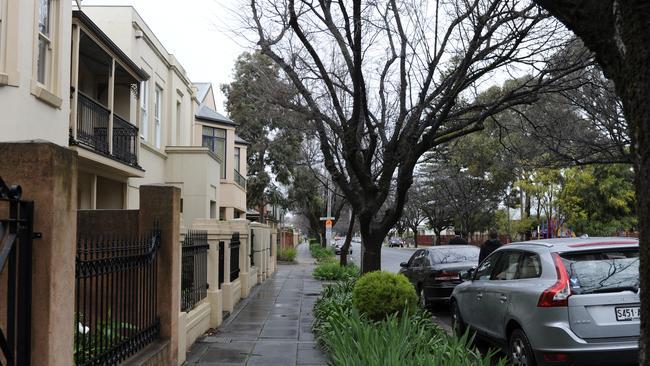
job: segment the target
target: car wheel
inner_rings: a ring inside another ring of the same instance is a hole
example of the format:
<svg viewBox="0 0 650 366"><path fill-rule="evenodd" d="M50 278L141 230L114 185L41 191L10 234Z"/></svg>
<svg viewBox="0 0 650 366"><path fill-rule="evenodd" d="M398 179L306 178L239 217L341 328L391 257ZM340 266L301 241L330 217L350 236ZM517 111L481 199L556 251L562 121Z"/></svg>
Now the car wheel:
<svg viewBox="0 0 650 366"><path fill-rule="evenodd" d="M452 327L454 331L457 336L462 336L466 332L467 326L464 321L461 315L459 307L456 301L451 301L451 313Z"/></svg>
<svg viewBox="0 0 650 366"><path fill-rule="evenodd" d="M536 364L533 352L528 339L524 332L519 329L515 329L511 334L508 345L508 356L512 365L515 366L535 366Z"/></svg>

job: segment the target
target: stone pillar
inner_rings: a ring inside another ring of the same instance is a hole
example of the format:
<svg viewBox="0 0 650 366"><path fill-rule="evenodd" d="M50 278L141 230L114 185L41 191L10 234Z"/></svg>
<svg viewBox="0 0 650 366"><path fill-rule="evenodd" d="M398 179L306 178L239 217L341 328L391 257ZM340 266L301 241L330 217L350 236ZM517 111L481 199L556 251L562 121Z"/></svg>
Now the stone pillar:
<svg viewBox="0 0 650 366"><path fill-rule="evenodd" d="M240 231L240 255L239 259L240 271L241 295L242 299L248 297L250 290L251 285L250 284L251 279L250 278L251 271L250 270L250 230L247 226L244 230Z"/></svg>
<svg viewBox="0 0 650 366"><path fill-rule="evenodd" d="M224 241L224 282L222 285L222 301L223 311L226 311L232 313L236 300L233 299L232 292L232 284L230 280L230 239L227 240L221 240Z"/></svg>
<svg viewBox="0 0 650 366"><path fill-rule="evenodd" d="M157 282L157 305L161 323L160 337L165 340L169 340L168 354L164 355L166 365L176 365L178 361L178 324L180 308L180 268L181 254L179 238L180 218L180 188L168 185L142 185L140 189L140 211L139 226L141 235L149 234L154 227L154 219L158 220L161 233L161 241L158 255Z"/></svg>
<svg viewBox="0 0 650 366"><path fill-rule="evenodd" d="M207 300L211 307L210 318L210 327L215 328L221 324L223 319L222 318L223 305L222 300L222 291L219 287L219 253L218 249L219 239L216 235L209 233L208 238L209 243L207 272L208 280Z"/></svg>
<svg viewBox="0 0 650 366"><path fill-rule="evenodd" d="M22 200L34 200L34 232L41 233L43 237L33 240L32 275L31 364L36 365L66 366L73 364L74 317L75 295L75 267L77 216L77 154L72 150L47 142L0 143L0 176L9 185L17 184L22 187Z"/></svg>

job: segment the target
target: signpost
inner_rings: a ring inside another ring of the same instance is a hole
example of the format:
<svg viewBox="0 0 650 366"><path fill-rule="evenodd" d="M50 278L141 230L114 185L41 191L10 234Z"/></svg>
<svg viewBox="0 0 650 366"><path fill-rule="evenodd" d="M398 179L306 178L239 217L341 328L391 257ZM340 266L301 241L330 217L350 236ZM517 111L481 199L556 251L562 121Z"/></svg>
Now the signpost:
<svg viewBox="0 0 650 366"><path fill-rule="evenodd" d="M332 217L320 217L320 221L325 221L326 234L326 238L327 246L331 246L332 232L333 221L336 218Z"/></svg>

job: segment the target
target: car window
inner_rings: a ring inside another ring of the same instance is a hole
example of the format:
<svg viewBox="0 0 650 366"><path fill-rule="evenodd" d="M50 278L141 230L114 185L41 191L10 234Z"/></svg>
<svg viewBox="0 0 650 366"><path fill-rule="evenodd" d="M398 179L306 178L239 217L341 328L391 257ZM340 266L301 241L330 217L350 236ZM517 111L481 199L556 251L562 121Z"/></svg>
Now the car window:
<svg viewBox="0 0 650 366"><path fill-rule="evenodd" d="M518 270L517 279L539 278L541 275L541 262L540 257L536 253L528 252L523 252L519 258L519 266Z"/></svg>
<svg viewBox="0 0 650 366"><path fill-rule="evenodd" d="M521 252L517 251L504 251L501 256L489 280L514 280L516 277L519 260L520 255L521 257Z"/></svg>
<svg viewBox="0 0 650 366"><path fill-rule="evenodd" d="M636 291L639 287L639 248L632 249L604 250L586 252L564 253L560 254L568 273L570 279L571 289L574 293L579 294L606 292L615 292L627 289Z"/></svg>
<svg viewBox="0 0 650 366"><path fill-rule="evenodd" d="M495 264L500 256L500 253L494 253L487 258L481 263L476 272L474 276L474 280L487 280L489 279L494 268Z"/></svg>
<svg viewBox="0 0 650 366"><path fill-rule="evenodd" d="M457 248L450 249L444 248L431 248L431 258L433 263L455 263L471 261L477 262L479 257L480 249L477 247L461 247Z"/></svg>
<svg viewBox="0 0 650 366"><path fill-rule="evenodd" d="M420 265L421 260L421 256L423 252L422 250L419 250L415 252L409 261L408 265L410 266L408 267L419 267Z"/></svg>

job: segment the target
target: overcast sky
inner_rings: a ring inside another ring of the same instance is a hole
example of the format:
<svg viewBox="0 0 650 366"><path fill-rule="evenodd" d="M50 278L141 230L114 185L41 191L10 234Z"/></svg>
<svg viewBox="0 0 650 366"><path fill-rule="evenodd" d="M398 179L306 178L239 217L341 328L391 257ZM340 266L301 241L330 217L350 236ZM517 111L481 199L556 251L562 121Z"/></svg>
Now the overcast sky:
<svg viewBox="0 0 650 366"><path fill-rule="evenodd" d="M250 47L239 40L235 40L230 32L237 27L239 23L232 14L233 7L241 2L236 0L83 0L81 5L130 5L134 7L170 53L174 54L186 70L192 82L209 82L213 84L218 111L225 114L224 97L220 90L220 85L232 81L232 70L236 57Z"/></svg>

